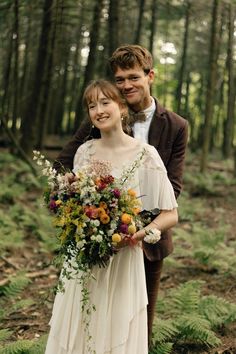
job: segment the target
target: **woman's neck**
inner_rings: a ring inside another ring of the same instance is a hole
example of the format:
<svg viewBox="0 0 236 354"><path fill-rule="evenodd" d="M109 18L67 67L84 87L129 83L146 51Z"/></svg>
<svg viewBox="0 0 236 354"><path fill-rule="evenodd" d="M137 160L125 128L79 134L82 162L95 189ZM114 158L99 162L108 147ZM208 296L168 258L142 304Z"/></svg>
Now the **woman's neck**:
<svg viewBox="0 0 236 354"><path fill-rule="evenodd" d="M102 145L103 146L109 148L113 148L113 149L121 147L129 143L130 137L123 132L123 130L121 131L113 131L115 130L108 132L102 132L101 130L101 138L100 142Z"/></svg>

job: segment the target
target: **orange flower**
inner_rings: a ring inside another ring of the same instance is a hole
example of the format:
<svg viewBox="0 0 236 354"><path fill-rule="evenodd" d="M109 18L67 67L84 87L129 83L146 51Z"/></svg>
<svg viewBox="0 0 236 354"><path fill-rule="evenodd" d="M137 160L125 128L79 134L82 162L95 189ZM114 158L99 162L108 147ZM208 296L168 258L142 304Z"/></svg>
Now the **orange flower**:
<svg viewBox="0 0 236 354"><path fill-rule="evenodd" d="M101 215L107 214L106 213L106 212L104 208L100 207L98 209L97 207L98 216L101 217Z"/></svg>
<svg viewBox="0 0 236 354"><path fill-rule="evenodd" d="M130 195L132 197L136 197L136 191L132 189L129 189L128 191L128 195Z"/></svg>
<svg viewBox="0 0 236 354"><path fill-rule="evenodd" d="M129 224L130 224L130 223L132 219L130 215L126 213L124 213L123 215L122 213L121 219L122 223Z"/></svg>
<svg viewBox="0 0 236 354"><path fill-rule="evenodd" d="M136 215L140 213L141 211L141 209L139 208L133 208L133 213Z"/></svg>
<svg viewBox="0 0 236 354"><path fill-rule="evenodd" d="M99 207L105 209L107 209L107 204L103 201L102 200L99 204Z"/></svg>
<svg viewBox="0 0 236 354"><path fill-rule="evenodd" d="M100 220L102 224L106 224L109 223L110 219L109 215L108 215L105 213L100 216Z"/></svg>

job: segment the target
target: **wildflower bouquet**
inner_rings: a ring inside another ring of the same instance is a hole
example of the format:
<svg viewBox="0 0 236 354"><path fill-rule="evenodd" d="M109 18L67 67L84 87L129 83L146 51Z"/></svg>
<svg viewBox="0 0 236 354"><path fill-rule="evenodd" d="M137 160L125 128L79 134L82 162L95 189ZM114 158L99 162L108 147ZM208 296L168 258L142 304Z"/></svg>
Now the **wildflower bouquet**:
<svg viewBox="0 0 236 354"><path fill-rule="evenodd" d="M111 167L108 162L95 160L77 172L74 176L69 178L65 175L57 174L50 164L40 152L34 151L34 160L36 160L38 165L43 166L42 174L47 177L48 183L48 188L44 194L44 199L48 208L54 213L54 226L60 230L57 236L59 240L59 252L67 263L73 262L73 267L74 271L87 271L95 265L102 266L106 266L110 258L116 251L115 247L122 239L126 239L129 244L134 245L131 237L136 231L142 227L142 222L139 216L140 210L140 202L134 190L127 187L127 182L133 174L142 158L144 152L137 158L132 166L122 174L121 178L114 178L111 174Z"/></svg>

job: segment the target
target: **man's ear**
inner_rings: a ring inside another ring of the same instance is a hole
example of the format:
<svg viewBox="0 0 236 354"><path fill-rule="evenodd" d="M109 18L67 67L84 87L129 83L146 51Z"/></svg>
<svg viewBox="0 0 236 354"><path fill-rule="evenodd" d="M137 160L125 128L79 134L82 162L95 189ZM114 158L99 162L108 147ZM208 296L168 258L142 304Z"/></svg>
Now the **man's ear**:
<svg viewBox="0 0 236 354"><path fill-rule="evenodd" d="M155 75L155 73L153 69L151 69L148 74L149 80L149 84L151 85L153 83Z"/></svg>

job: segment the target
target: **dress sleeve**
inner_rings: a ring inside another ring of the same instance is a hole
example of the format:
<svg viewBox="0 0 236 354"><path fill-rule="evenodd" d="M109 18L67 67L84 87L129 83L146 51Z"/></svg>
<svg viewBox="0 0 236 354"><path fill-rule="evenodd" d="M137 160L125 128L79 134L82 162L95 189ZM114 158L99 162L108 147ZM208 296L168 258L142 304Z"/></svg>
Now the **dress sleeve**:
<svg viewBox="0 0 236 354"><path fill-rule="evenodd" d="M89 153L89 147L91 143L91 141L87 141L87 142L79 146L74 156L73 163L73 170L71 170L75 173L83 166L88 163Z"/></svg>
<svg viewBox="0 0 236 354"><path fill-rule="evenodd" d="M158 153L154 147L146 144L146 154L144 160L139 169L139 173L140 189L142 204L143 209L147 210L151 210L157 208L161 210L171 210L177 207L178 205L175 197L173 188L168 178L166 169Z"/></svg>

